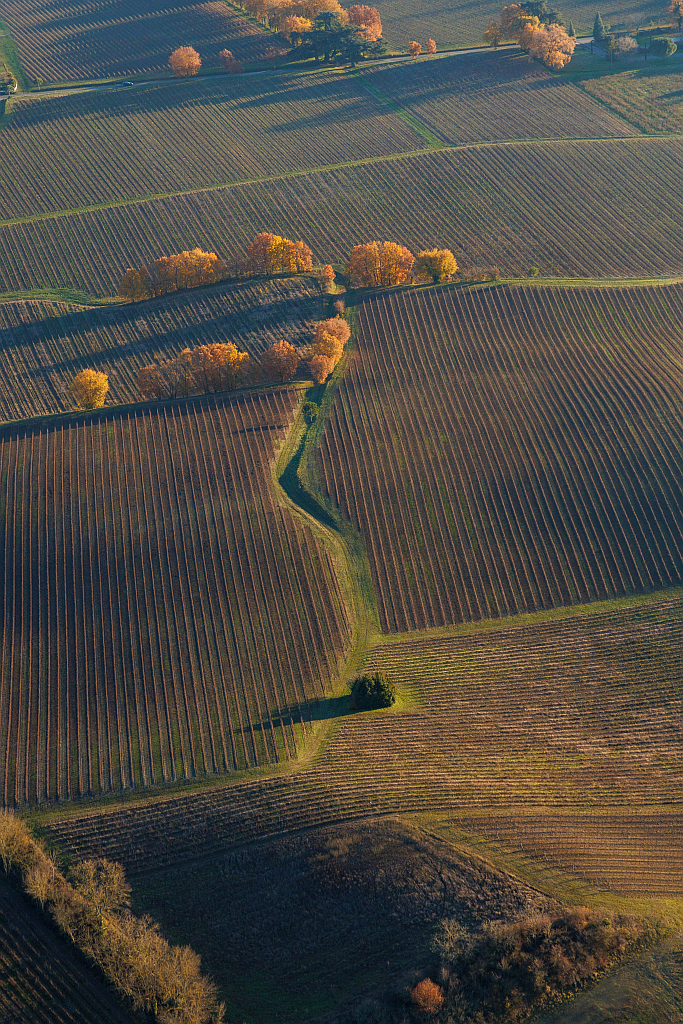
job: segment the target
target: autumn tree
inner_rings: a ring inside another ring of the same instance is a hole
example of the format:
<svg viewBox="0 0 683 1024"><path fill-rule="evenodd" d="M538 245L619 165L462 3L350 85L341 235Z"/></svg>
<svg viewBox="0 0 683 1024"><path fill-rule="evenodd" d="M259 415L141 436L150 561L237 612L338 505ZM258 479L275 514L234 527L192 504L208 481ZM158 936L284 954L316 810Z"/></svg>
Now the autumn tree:
<svg viewBox="0 0 683 1024"><path fill-rule="evenodd" d="M286 341L282 340L273 344L264 354L261 360L261 368L266 379L284 382L293 379L297 371L299 359L295 347Z"/></svg>
<svg viewBox="0 0 683 1024"><path fill-rule="evenodd" d="M294 45L300 45L302 36L306 33L311 31L312 27L312 21L308 18L295 15L288 15L283 20L280 26L280 33L289 41Z"/></svg>
<svg viewBox="0 0 683 1024"><path fill-rule="evenodd" d="M185 46L177 49L172 53L169 59L169 63L174 73L178 77L191 76L197 74L201 67L201 59L199 54L192 46Z"/></svg>
<svg viewBox="0 0 683 1024"><path fill-rule="evenodd" d="M407 53L414 59L419 56L422 50L421 44L416 41L409 41L407 48Z"/></svg>
<svg viewBox="0 0 683 1024"><path fill-rule="evenodd" d="M428 39L425 50L425 54L432 55L436 53L437 49L435 40L431 39Z"/></svg>
<svg viewBox="0 0 683 1024"><path fill-rule="evenodd" d="M85 860L75 864L70 873L70 880L75 889L94 907L101 920L103 914L119 910L130 905L131 887L126 880L124 871L120 864L103 859L97 860Z"/></svg>
<svg viewBox="0 0 683 1024"><path fill-rule="evenodd" d="M342 349L350 337L350 327L347 320L340 316L339 316L315 323L315 345L320 341L325 333L334 336L341 343Z"/></svg>
<svg viewBox="0 0 683 1024"><path fill-rule="evenodd" d="M219 62L224 69L230 74L237 74L243 72L243 65L235 59L231 51L224 49L219 54Z"/></svg>
<svg viewBox="0 0 683 1024"><path fill-rule="evenodd" d="M376 8L365 5L354 5L347 10L348 21L359 28L366 39L372 42L379 40L382 36L382 27L379 13Z"/></svg>
<svg viewBox="0 0 683 1024"><path fill-rule="evenodd" d="M564 68L570 61L576 47L576 39L569 36L563 26L552 24L547 27L543 25L525 30L520 37L520 46L528 51L530 55L542 61L547 67L557 70Z"/></svg>
<svg viewBox="0 0 683 1024"><path fill-rule="evenodd" d="M146 268L143 267L138 269L128 268L122 278L118 288L118 296L131 302L137 302L151 297L152 292L152 288L149 274Z"/></svg>
<svg viewBox="0 0 683 1024"><path fill-rule="evenodd" d="M457 270L457 262L452 252L446 249L440 250L434 249L418 253L413 268L413 274L416 279L429 278L435 283L449 281Z"/></svg>
<svg viewBox="0 0 683 1024"><path fill-rule="evenodd" d="M193 389L193 379L190 349L185 349L174 359L165 360L142 368L138 373L137 388L145 398L157 400L166 400L187 397Z"/></svg>
<svg viewBox="0 0 683 1024"><path fill-rule="evenodd" d="M314 354L309 361L309 369L314 381L319 384L325 381L334 369L335 365L334 360L321 354Z"/></svg>
<svg viewBox="0 0 683 1024"><path fill-rule="evenodd" d="M420 1012L427 1015L435 1015L441 1008L444 1002L444 993L440 986L435 983L428 978L426 978L415 986L411 993L411 1000L416 1009Z"/></svg>
<svg viewBox="0 0 683 1024"><path fill-rule="evenodd" d="M200 393L210 393L231 390L245 383L251 370L251 359L247 353L238 351L233 342L226 343L213 343L190 350L189 357L191 372L191 390Z"/></svg>
<svg viewBox="0 0 683 1024"><path fill-rule="evenodd" d="M74 405L78 408L84 410L91 410L103 407L108 389L108 375L92 369L84 369L74 377L69 386L68 393Z"/></svg>
<svg viewBox="0 0 683 1024"><path fill-rule="evenodd" d="M386 287L400 284L406 280L413 268L414 258L408 249L395 243L386 241L365 243L354 247L346 265L346 271L355 284L365 287Z"/></svg>
<svg viewBox="0 0 683 1024"><path fill-rule="evenodd" d="M331 265L325 265L317 272L317 279L322 291L326 292L331 290L336 275L334 269Z"/></svg>
<svg viewBox="0 0 683 1024"><path fill-rule="evenodd" d="M496 50L501 41L502 35L500 25L495 21L489 22L489 24L483 35L484 43Z"/></svg>
<svg viewBox="0 0 683 1024"><path fill-rule="evenodd" d="M271 233L263 232L256 236L247 251L244 267L246 274L261 276L278 273L289 273L294 274L306 271L312 270L312 253L309 247L301 241L293 241Z"/></svg>

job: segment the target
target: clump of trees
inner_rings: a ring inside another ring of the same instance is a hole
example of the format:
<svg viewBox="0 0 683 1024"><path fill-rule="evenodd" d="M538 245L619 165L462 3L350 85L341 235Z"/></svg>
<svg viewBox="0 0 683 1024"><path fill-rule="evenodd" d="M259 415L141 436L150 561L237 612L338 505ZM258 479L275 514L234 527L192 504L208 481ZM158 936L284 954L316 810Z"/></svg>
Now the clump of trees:
<svg viewBox="0 0 683 1024"><path fill-rule="evenodd" d="M71 382L68 388L68 394L74 406L82 410L91 410L103 407L109 387L108 374L91 369L84 369L77 374Z"/></svg>
<svg viewBox="0 0 683 1024"><path fill-rule="evenodd" d="M237 276L261 276L278 273L288 273L295 274L312 270L312 250L302 241L295 241L267 232L262 232L255 237L248 249L244 260L236 265Z"/></svg>
<svg viewBox="0 0 683 1024"><path fill-rule="evenodd" d="M411 273L415 260L411 252L405 247L389 241L375 242L377 241L354 246L346 265L346 271L354 285L365 287L386 287L403 283Z"/></svg>
<svg viewBox="0 0 683 1024"><path fill-rule="evenodd" d="M530 1011L552 1002L608 969L634 946L655 937L651 927L637 918L578 908L568 909L556 917L544 916L529 917L509 924L487 923L479 933L470 934L451 918L442 921L433 943L442 963L440 979L445 980L444 1011L457 1011L464 1019L520 1021L527 1018Z"/></svg>
<svg viewBox="0 0 683 1024"><path fill-rule="evenodd" d="M220 1024L224 1019L224 1006L218 1002L215 985L201 974L200 957L189 947L172 946L161 935L157 924L148 917L136 917L129 911L130 887L120 866L106 860L84 861L75 865L67 876L59 869L54 859L35 841L22 821L10 811L0 811L0 859L5 872L18 878L24 890L88 959L96 963L108 979L136 1010L150 1015L150 1019L167 1024Z"/></svg>
<svg viewBox="0 0 683 1024"><path fill-rule="evenodd" d="M165 400L188 397L193 394L214 393L234 389L247 383L254 372L252 361L248 353L240 352L232 342L200 346L194 349L185 348L177 357L143 367L138 373L137 388L146 399Z"/></svg>
<svg viewBox="0 0 683 1024"><path fill-rule="evenodd" d="M548 67L558 70L566 66L570 61L576 47L576 39L568 34L562 24L562 18L558 11L548 6L546 0L530 0L522 4L512 4L504 8L499 22L491 22L484 33L484 42L496 49L502 38L513 39L517 41L523 51L540 60Z"/></svg>
<svg viewBox="0 0 683 1024"><path fill-rule="evenodd" d="M297 373L299 359L298 354L294 346L284 340L272 344L261 358L261 371L265 379L281 382L291 381Z"/></svg>
<svg viewBox="0 0 683 1024"><path fill-rule="evenodd" d="M118 290L119 297L135 302L185 289L218 282L229 276L229 271L225 263L213 252L206 252L198 248L193 250L159 258L149 265L138 268L128 268L121 279Z"/></svg>
<svg viewBox="0 0 683 1024"><path fill-rule="evenodd" d="M312 347L312 354L309 360L309 369L313 378L316 383L323 383L334 369L341 357L344 347L350 336L350 328L348 322L340 316L316 323L315 342Z"/></svg>
<svg viewBox="0 0 683 1024"><path fill-rule="evenodd" d="M381 38L372 38L377 31L381 31L381 23L376 9L359 5L360 11L374 11L376 16L371 16L361 13L356 15L359 19L366 18L365 23L359 24L350 21L348 11L337 15L329 11L321 11L313 21L311 29L299 35L295 42L297 55L301 60L313 57L316 63L349 62L353 67L360 60L370 57L381 57L386 51L386 47Z"/></svg>
<svg viewBox="0 0 683 1024"><path fill-rule="evenodd" d="M196 75L199 71L202 63L199 53L191 46L186 46L178 48L172 52L169 58L169 63L175 75L179 77L190 76Z"/></svg>
<svg viewBox="0 0 683 1024"><path fill-rule="evenodd" d="M440 250L435 249L418 252L413 268L413 278L417 281L427 279L435 283L442 283L452 280L458 269L456 260L452 252L446 249Z"/></svg>
<svg viewBox="0 0 683 1024"><path fill-rule="evenodd" d="M379 12L375 7L364 5L353 5L348 9L347 14L349 23L356 26L360 31L364 38L371 42L375 42L381 39L382 35L382 27Z"/></svg>
<svg viewBox="0 0 683 1024"><path fill-rule="evenodd" d="M386 674L379 672L358 676L352 683L351 696L351 707L358 710L366 710L386 708L392 706L396 700L396 687Z"/></svg>

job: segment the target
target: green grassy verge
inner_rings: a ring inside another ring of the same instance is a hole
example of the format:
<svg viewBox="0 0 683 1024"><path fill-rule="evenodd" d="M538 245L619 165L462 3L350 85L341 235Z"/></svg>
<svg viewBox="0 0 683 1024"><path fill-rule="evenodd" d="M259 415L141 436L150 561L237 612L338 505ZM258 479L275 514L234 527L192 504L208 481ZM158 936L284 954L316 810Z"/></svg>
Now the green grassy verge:
<svg viewBox="0 0 683 1024"><path fill-rule="evenodd" d="M5 64L12 73L16 79L20 90L24 91L30 88L30 84L24 73L17 48L6 23L0 19L0 65Z"/></svg>

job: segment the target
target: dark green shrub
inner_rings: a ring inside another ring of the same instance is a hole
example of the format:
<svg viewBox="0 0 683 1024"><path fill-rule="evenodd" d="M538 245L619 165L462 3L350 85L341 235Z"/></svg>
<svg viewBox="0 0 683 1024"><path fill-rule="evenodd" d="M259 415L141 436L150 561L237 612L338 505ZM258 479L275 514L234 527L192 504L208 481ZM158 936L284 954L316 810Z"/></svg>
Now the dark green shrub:
<svg viewBox="0 0 683 1024"><path fill-rule="evenodd" d="M360 710L378 709L392 706L396 699L396 689L390 679L382 673L377 672L357 677L352 684L351 703L353 708Z"/></svg>
<svg viewBox="0 0 683 1024"><path fill-rule="evenodd" d="M318 412L318 406L315 402L307 401L302 405L302 412L307 423L310 424L317 420Z"/></svg>
<svg viewBox="0 0 683 1024"><path fill-rule="evenodd" d="M662 57L668 57L673 55L677 49L677 45L672 39L665 37L655 37L650 47L650 51L653 56Z"/></svg>

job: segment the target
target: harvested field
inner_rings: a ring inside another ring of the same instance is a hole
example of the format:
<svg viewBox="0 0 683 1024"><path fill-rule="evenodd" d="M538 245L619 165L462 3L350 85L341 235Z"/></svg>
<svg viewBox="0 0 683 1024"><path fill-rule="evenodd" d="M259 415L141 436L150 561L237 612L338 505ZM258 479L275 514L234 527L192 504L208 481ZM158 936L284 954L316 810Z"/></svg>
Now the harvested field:
<svg viewBox="0 0 683 1024"><path fill-rule="evenodd" d="M206 67L218 67L218 53L227 46L239 61L273 59L285 51L279 38L260 29L225 3L215 0L175 7L151 0L96 0L85 7L69 0L46 4L38 0L1 0L0 15L10 29L26 73L32 79L39 77L47 81L64 81L104 78L150 72L169 71L168 58L173 50L190 42L199 52Z"/></svg>
<svg viewBox="0 0 683 1024"><path fill-rule="evenodd" d="M356 357L341 385L318 455L324 492L361 531L367 547L383 632L402 631L586 602L664 586L683 579L683 380L682 285L666 287L623 289L504 287L470 291L457 288L402 292L369 298L361 306Z"/></svg>
<svg viewBox="0 0 683 1024"><path fill-rule="evenodd" d="M371 815L415 811L454 812L466 821L499 812L548 815L562 835L564 815L603 809L616 818L649 812L648 843L664 845L677 830L670 802L680 790L683 772L682 691L683 591L677 590L656 599L633 599L582 610L525 617L506 623L471 625L416 636L387 638L373 648L367 666L391 674L405 703L392 712L349 714L346 700L338 700L337 721L331 737L313 766L284 778L261 779L200 794L45 822L56 841L81 855L105 855L121 861L134 873L149 871L270 834ZM655 891L654 872L660 869L672 896L683 896L683 881L661 857L653 859L651 885ZM596 844L591 871L616 872L613 846ZM637 891L643 879L635 870L632 876L621 873L619 885ZM568 845L568 871L578 858L574 846Z"/></svg>
<svg viewBox="0 0 683 1024"><path fill-rule="evenodd" d="M389 97L435 132L445 143L453 144L514 139L630 137L639 132L619 117L612 116L574 85L551 74L538 62L530 63L526 55L502 51L373 69L363 77L370 87Z"/></svg>
<svg viewBox="0 0 683 1024"><path fill-rule="evenodd" d="M150 913L162 923L163 932L201 952L203 965L219 985L233 1019L272 1024L300 1021L336 1011L379 983L399 985L405 973L430 959L429 939L442 917L456 917L463 927L475 929L487 918L503 919L554 911L556 903L475 857L468 857L410 824L393 818L350 825L334 826L264 843L245 851L221 855L201 865L191 864L136 880L134 894L137 911ZM274 997L271 986L263 984L262 977L285 979Z"/></svg>
<svg viewBox="0 0 683 1024"><path fill-rule="evenodd" d="M135 384L140 368L152 362L173 357L184 348L230 340L256 359L274 342L284 338L294 345L309 344L313 335L312 322L321 318L323 311L318 285L309 277L221 285L178 293L141 304L107 307L85 307L37 300L0 303L0 351L5 361L5 373L0 381L0 419L8 420L67 411L72 407L66 389L76 373L87 367L109 374L108 404L115 405L141 401Z"/></svg>
<svg viewBox="0 0 683 1024"><path fill-rule="evenodd" d="M348 628L329 557L311 533L275 502L269 473L274 450L287 431L297 402L297 391L284 389L238 396L201 399L123 414L101 414L42 427L6 428L0 439L0 538L3 621L0 710L0 757L5 805L66 799L278 762L294 754L311 721L311 705L326 693L348 639Z"/></svg>
<svg viewBox="0 0 683 1024"><path fill-rule="evenodd" d="M3 130L0 160L0 179L13 181L0 200L0 218L11 218L146 195L185 190L343 162L350 158L359 159L426 148L426 140L381 102L368 95L355 78L330 72L320 75L235 78L201 82L182 81L127 91L101 92L13 102L10 122ZM588 106L593 103L578 91L578 101ZM33 159L28 165L23 156L30 150Z"/></svg>
<svg viewBox="0 0 683 1024"><path fill-rule="evenodd" d="M588 80L581 83L583 90L601 101L636 126L647 132L683 132L683 62L679 59L671 65L668 61L665 67L644 68Z"/></svg>
<svg viewBox="0 0 683 1024"><path fill-rule="evenodd" d="M452 247L461 266L496 265L511 276L526 276L530 265L539 267L542 274L564 276L647 276L679 274L683 269L678 211L672 201L683 173L683 143L678 140L646 138L621 141L512 144L433 153L371 164L133 204L103 210L0 227L0 288L11 291L42 287L78 287L93 294L114 294L123 268L198 245L227 255L242 251L257 231L267 230L309 242L318 261L343 261L354 244L377 238L397 240L414 249L436 245ZM558 221L548 216L548 207L558 210ZM538 181L544 182L540 203Z"/></svg>
<svg viewBox="0 0 683 1024"><path fill-rule="evenodd" d="M44 922L39 915L13 888L6 880L0 882L0 1020L6 1024L79 1024L132 1024L132 1019L94 971L88 969L73 951Z"/></svg>
<svg viewBox="0 0 683 1024"><path fill-rule="evenodd" d="M500 18L501 4L486 0L475 7L467 0L452 0L447 4L429 0L378 0L377 6L381 16L384 38L393 46L405 49L409 40L418 40L424 46L428 37L435 38L439 49L460 48L482 45L482 35L490 21ZM644 23L649 19L661 19L663 11L661 3L651 0L616 0L601 7L603 19L617 29L624 29L636 24ZM571 18L579 35L591 32L595 15L595 7L585 0L575 3L562 5L562 13L567 24Z"/></svg>

